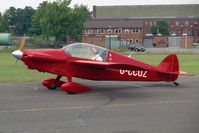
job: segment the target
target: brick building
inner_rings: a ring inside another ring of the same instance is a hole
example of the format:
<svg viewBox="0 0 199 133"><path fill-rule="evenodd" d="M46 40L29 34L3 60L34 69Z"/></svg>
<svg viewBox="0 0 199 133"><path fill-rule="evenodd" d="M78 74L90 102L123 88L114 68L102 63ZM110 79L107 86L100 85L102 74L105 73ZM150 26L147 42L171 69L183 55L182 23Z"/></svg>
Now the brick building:
<svg viewBox="0 0 199 133"><path fill-rule="evenodd" d="M171 36L181 36L186 34L190 40L195 40L199 38L199 5L197 4L195 5L189 4L185 5L146 5L124 6L93 6L93 19L87 21L85 24L86 29L83 32L82 42L86 42L95 43L97 40L100 41L100 39L104 41L106 40L108 36L115 36L119 40L125 40L131 43L135 43L137 42L141 44L144 42L143 38L146 38L146 36L151 35L150 31L150 27L155 24L157 20L162 19L166 19L169 23L169 28ZM194 38L190 39L190 36ZM152 39L156 39L155 37ZM129 24L132 23L132 25Z"/></svg>
<svg viewBox="0 0 199 133"><path fill-rule="evenodd" d="M112 40L125 40L129 42L130 43L142 43L142 37L141 39L142 31L142 22L133 20L102 20L90 19L92 20L88 20L85 24L86 29L84 31L83 29L82 38L82 42L85 42L95 44L97 45L106 47L105 45L107 40L111 39Z"/></svg>

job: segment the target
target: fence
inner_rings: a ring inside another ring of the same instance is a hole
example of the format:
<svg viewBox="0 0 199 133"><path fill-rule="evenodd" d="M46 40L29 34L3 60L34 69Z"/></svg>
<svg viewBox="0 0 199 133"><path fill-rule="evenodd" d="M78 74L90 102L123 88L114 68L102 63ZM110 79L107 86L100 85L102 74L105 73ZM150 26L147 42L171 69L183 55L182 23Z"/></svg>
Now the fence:
<svg viewBox="0 0 199 133"><path fill-rule="evenodd" d="M181 41L180 43L181 37L168 37L168 47L180 47L180 45Z"/></svg>
<svg viewBox="0 0 199 133"><path fill-rule="evenodd" d="M25 47L28 48L58 48L62 47L66 44L64 40L60 40L56 42L51 41L39 36L40 37L26 37L26 43ZM13 37L12 40L12 45L14 49L19 49L20 46L23 39L23 37Z"/></svg>
<svg viewBox="0 0 199 133"><path fill-rule="evenodd" d="M153 45L153 38L143 38L143 46L146 47L152 47Z"/></svg>
<svg viewBox="0 0 199 133"><path fill-rule="evenodd" d="M106 48L110 49L121 48L125 46L129 45L129 41L114 41L116 40L112 41L106 40Z"/></svg>

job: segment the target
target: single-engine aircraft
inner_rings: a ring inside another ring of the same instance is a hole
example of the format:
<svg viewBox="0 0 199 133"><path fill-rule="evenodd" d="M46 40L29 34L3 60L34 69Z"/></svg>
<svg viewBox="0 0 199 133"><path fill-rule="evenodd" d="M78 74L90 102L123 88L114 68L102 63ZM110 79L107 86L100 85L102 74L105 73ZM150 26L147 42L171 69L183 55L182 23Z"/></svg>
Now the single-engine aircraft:
<svg viewBox="0 0 199 133"><path fill-rule="evenodd" d="M51 78L43 80L42 84L46 87L52 90L53 89L60 88L70 94L91 91L91 88L81 84L72 81L72 77L76 77L85 79L98 80L126 81L160 81L173 82L178 87L178 82L175 82L180 74L184 75L188 73L184 72L179 72L179 65L177 57L175 54L171 54L166 57L158 66L154 66L140 61L107 49L105 48L85 43L76 43L67 45L60 49L27 49L23 50L25 43L25 36L19 50L17 50L12 53L16 58L22 60L29 69L35 69L41 72L46 72L58 75L55 79ZM67 78L67 82L62 81L60 80L63 75Z"/></svg>

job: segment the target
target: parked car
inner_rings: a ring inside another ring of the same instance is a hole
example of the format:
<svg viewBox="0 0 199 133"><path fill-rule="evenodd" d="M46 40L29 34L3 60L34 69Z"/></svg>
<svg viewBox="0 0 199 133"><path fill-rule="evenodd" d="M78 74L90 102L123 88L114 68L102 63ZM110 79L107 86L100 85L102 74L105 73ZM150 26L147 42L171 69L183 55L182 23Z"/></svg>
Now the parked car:
<svg viewBox="0 0 199 133"><path fill-rule="evenodd" d="M127 48L131 51L144 52L145 50L145 48L140 45L136 43L137 44L134 44L128 47L130 48Z"/></svg>

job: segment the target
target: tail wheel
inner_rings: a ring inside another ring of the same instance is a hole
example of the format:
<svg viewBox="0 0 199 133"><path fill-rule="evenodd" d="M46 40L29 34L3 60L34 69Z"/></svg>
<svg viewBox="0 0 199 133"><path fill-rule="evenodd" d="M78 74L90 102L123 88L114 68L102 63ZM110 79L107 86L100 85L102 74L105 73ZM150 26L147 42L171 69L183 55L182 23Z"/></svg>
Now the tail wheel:
<svg viewBox="0 0 199 133"><path fill-rule="evenodd" d="M179 83L177 82L173 82L175 86L179 86Z"/></svg>

